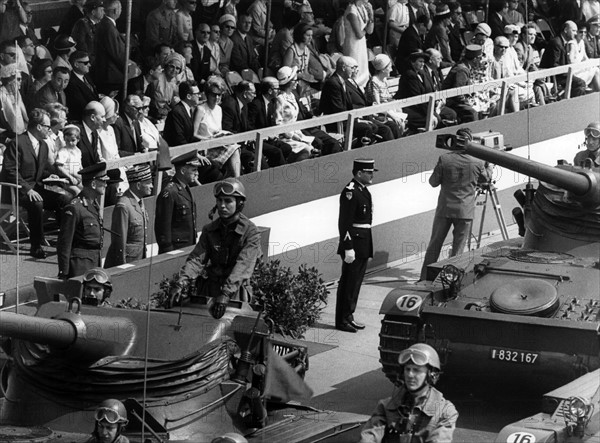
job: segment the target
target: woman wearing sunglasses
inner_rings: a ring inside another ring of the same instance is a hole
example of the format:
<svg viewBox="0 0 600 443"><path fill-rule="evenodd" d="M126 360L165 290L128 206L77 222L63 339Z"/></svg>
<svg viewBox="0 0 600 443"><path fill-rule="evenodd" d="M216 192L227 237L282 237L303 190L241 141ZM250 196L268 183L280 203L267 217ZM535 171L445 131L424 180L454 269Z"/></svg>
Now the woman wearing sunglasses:
<svg viewBox="0 0 600 443"><path fill-rule="evenodd" d="M210 216L217 212L218 218L203 227L200 239L176 278L170 293L170 304L180 300L183 286L196 283L197 295L210 298L209 311L214 318L219 319L224 315L230 299L234 299L249 302L251 297L250 280L257 260L261 254L260 243L260 234L256 226L241 212L245 204L246 194L243 184L231 177L216 184L213 191L217 203ZM197 283L197 277L201 277Z"/></svg>
<svg viewBox="0 0 600 443"><path fill-rule="evenodd" d="M586 150L577 153L574 159L574 166L582 166L586 161L594 163L591 165L595 167L600 167L600 122L591 122L584 130L585 139L584 143Z"/></svg>
<svg viewBox="0 0 600 443"><path fill-rule="evenodd" d="M458 416L458 413L452 403L444 398L441 392L434 388L440 373L440 359L435 349L425 343L417 343L400 352L398 360L401 367L400 385L391 397L379 401L376 410L364 426L361 435L360 443L373 443L394 442L409 443L424 442L431 443L451 441Z"/></svg>
<svg viewBox="0 0 600 443"><path fill-rule="evenodd" d="M128 423L126 408L121 401L114 399L109 399L102 402L95 412L95 428L91 436L85 443L129 443L129 439L122 434L124 428Z"/></svg>

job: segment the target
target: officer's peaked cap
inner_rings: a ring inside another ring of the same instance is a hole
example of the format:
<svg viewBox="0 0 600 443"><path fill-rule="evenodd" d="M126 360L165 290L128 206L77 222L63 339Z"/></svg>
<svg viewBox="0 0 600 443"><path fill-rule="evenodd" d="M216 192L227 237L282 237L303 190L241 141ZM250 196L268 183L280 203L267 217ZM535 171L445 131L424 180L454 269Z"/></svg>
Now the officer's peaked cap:
<svg viewBox="0 0 600 443"><path fill-rule="evenodd" d="M353 165L353 170L356 171L378 171L378 169L375 169L374 164L374 160L372 159L355 159Z"/></svg>
<svg viewBox="0 0 600 443"><path fill-rule="evenodd" d="M192 165L193 166L201 166L197 156L197 150L193 150L178 156L172 159L172 163L176 166Z"/></svg>
<svg viewBox="0 0 600 443"><path fill-rule="evenodd" d="M150 167L147 163L143 165L136 165L127 170L126 169L126 174L128 182L131 183L140 181L151 180L152 176Z"/></svg>
<svg viewBox="0 0 600 443"><path fill-rule="evenodd" d="M106 162L100 162L102 163L95 164L82 169L78 173L82 178L84 180L90 180L92 179L109 181L110 179L106 172Z"/></svg>

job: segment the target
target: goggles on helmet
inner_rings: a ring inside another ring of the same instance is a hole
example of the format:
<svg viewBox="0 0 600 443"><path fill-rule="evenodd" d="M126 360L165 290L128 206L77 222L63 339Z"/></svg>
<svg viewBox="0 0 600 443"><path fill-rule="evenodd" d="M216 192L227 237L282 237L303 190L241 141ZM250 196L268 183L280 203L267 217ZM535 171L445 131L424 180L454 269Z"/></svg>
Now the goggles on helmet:
<svg viewBox="0 0 600 443"><path fill-rule="evenodd" d="M118 412L113 409L104 407L101 407L96 410L95 417L95 421L100 421L104 420L109 423L114 424L120 422L126 421L126 419L120 416Z"/></svg>
<svg viewBox="0 0 600 443"><path fill-rule="evenodd" d="M218 195L223 194L230 196L236 193L236 189L234 185L233 184L229 182L224 181L216 184L214 190L214 195Z"/></svg>
<svg viewBox="0 0 600 443"><path fill-rule="evenodd" d="M399 355L398 361L402 365L406 365L411 359L416 365L423 366L429 364L429 356L425 353L417 349L404 349Z"/></svg>
<svg viewBox="0 0 600 443"><path fill-rule="evenodd" d="M600 130L595 128L591 128L589 127L584 129L584 133L586 137L599 138L600 138Z"/></svg>
<svg viewBox="0 0 600 443"><path fill-rule="evenodd" d="M95 272L94 273L90 273L84 276L84 279L83 277L84 282L90 282L95 280L97 283L101 284L105 284L109 283L109 277L103 273Z"/></svg>

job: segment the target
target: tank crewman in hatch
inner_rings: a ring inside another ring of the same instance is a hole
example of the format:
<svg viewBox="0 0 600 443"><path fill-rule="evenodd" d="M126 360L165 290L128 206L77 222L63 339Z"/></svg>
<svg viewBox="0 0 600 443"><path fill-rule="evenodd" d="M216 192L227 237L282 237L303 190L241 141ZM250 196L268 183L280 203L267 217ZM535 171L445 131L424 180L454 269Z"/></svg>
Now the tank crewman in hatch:
<svg viewBox="0 0 600 443"><path fill-rule="evenodd" d="M129 443L129 439L122 434L124 428L128 423L127 412L125 407L121 401L114 399L107 399L101 403L95 412L95 428L91 436L85 443Z"/></svg>
<svg viewBox="0 0 600 443"><path fill-rule="evenodd" d="M241 212L245 204L246 194L243 184L231 177L215 184L213 193L216 199L216 205L214 209L218 214L218 218L203 227L200 239L176 278L170 293L170 301L171 305L181 297L183 286L194 282L199 277L203 278L197 286L199 295L212 298L209 309L212 316L217 319L223 316L230 299L237 299L250 302L249 280L252 275L257 259L261 256L260 234L256 226Z"/></svg>
<svg viewBox="0 0 600 443"><path fill-rule="evenodd" d="M582 166L587 159L591 159L593 167L600 167L600 122L591 122L584 130L586 150L577 153L574 159L574 166Z"/></svg>
<svg viewBox="0 0 600 443"><path fill-rule="evenodd" d="M451 442L458 415L454 405L443 397L442 393L432 386L438 381L440 370L440 361L437 352L429 345L422 343L417 343L400 352L398 360L402 371L400 386L391 397L379 401L375 411L369 420L365 424L362 429L360 443L387 443L391 442L410 443L434 443Z"/></svg>
<svg viewBox="0 0 600 443"><path fill-rule="evenodd" d="M109 275L102 268L92 268L85 273L83 277L83 288L82 303L86 305L97 306L101 305L111 296L113 288Z"/></svg>
<svg viewBox="0 0 600 443"><path fill-rule="evenodd" d="M356 159L353 164L353 179L343 190L340 196L340 204L338 224L339 234L339 244L337 252L343 260L342 269L336 296L336 305L335 326L338 330L355 333L360 329L365 329L364 325L356 321L353 316L369 258L373 257L373 244L371 232L372 214L372 200L367 185L372 183L374 172L378 171L374 167L374 159Z"/></svg>
<svg viewBox="0 0 600 443"><path fill-rule="evenodd" d="M198 168L201 164L197 156L197 150L192 150L171 160L177 172L157 198L156 203L155 232L159 249L159 254L192 245L196 242L197 233L196 224L196 206L189 186L198 181Z"/></svg>

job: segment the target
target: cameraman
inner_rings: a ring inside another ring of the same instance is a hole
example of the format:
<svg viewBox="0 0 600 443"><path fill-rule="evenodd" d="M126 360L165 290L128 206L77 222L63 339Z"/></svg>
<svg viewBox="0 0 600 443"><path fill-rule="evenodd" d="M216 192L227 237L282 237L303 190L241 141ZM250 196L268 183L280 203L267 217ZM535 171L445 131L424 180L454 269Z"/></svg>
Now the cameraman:
<svg viewBox="0 0 600 443"><path fill-rule="evenodd" d="M488 183L492 178L492 167L482 160L477 159L460 151L451 151L440 156L429 182L433 187L441 186L437 207L433 224L431 238L425 256L420 279L425 280L428 265L438 260L442 246L451 226L453 226L453 239L451 257L462 253L471 228L476 200L477 184ZM473 140L472 132L467 128L462 128L457 131L456 135L464 138L469 142Z"/></svg>

